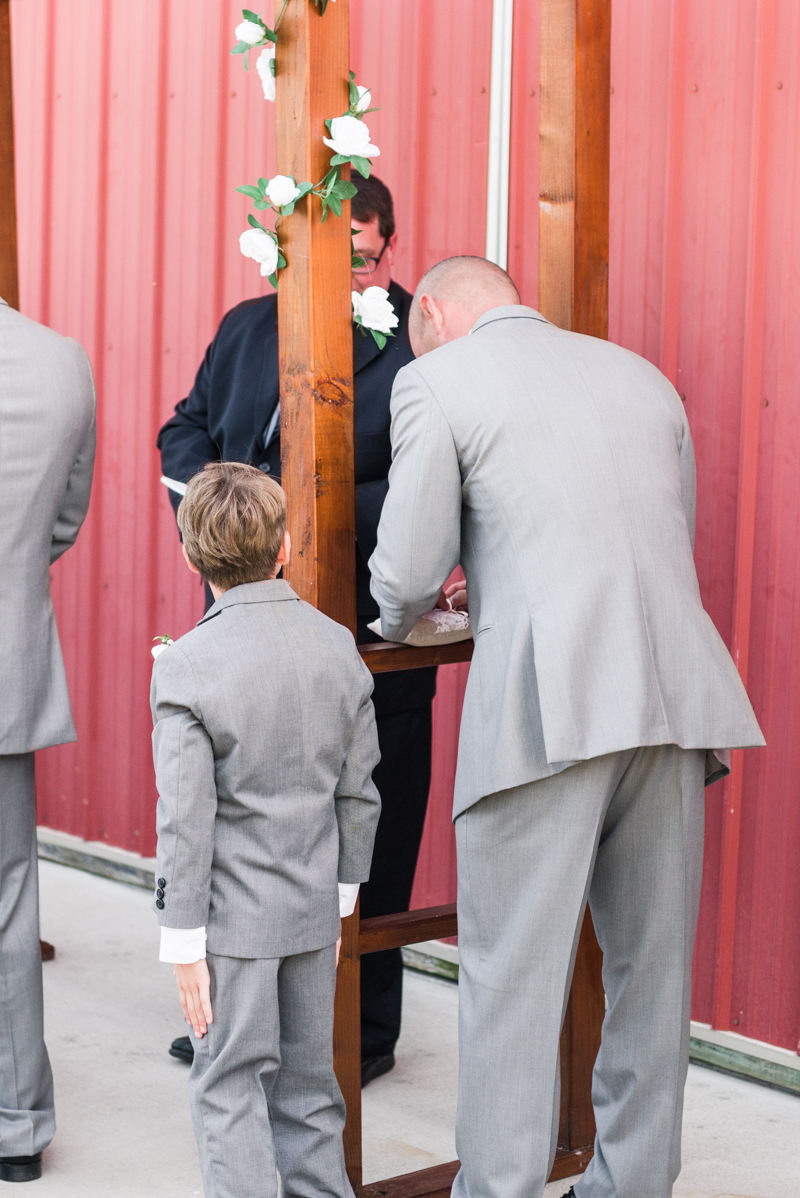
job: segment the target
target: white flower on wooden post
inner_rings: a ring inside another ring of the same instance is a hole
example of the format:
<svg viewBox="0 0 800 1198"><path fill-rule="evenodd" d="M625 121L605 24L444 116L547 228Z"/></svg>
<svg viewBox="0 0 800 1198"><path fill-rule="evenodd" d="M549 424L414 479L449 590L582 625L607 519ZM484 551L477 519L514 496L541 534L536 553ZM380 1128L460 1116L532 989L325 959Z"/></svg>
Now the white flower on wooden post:
<svg viewBox="0 0 800 1198"><path fill-rule="evenodd" d="M249 46L254 46L264 41L265 37L264 27L261 25L248 19L244 19L235 29L235 35L239 41L246 43Z"/></svg>
<svg viewBox="0 0 800 1198"><path fill-rule="evenodd" d="M380 155L379 148L371 144L369 129L364 121L349 114L331 119L330 125L331 138L323 138L325 144L334 151L334 155L340 155L345 158L357 157L370 159Z"/></svg>
<svg viewBox="0 0 800 1198"><path fill-rule="evenodd" d="M242 233L239 240L241 253L245 256L251 258L260 263L260 272L262 276L269 276L274 274L278 266L279 251L277 241L262 229L258 228L249 228Z"/></svg>
<svg viewBox="0 0 800 1198"><path fill-rule="evenodd" d="M303 194L291 176L276 175L269 182L265 190L265 194L274 208L279 209L293 203Z"/></svg>
<svg viewBox="0 0 800 1198"><path fill-rule="evenodd" d="M356 85L359 98L355 105L355 111L360 114L366 112L372 103L371 90L360 85Z"/></svg>
<svg viewBox="0 0 800 1198"><path fill-rule="evenodd" d="M274 44L269 44L263 49L256 62L256 68L262 84L265 100L276 102L275 61L276 49Z"/></svg>

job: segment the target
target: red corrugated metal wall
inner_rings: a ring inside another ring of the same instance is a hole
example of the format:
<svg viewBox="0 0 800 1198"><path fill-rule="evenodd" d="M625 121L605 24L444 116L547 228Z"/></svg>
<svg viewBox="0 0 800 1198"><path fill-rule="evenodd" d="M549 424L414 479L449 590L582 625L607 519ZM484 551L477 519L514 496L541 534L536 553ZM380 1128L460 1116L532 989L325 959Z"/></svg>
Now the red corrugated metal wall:
<svg viewBox="0 0 800 1198"><path fill-rule="evenodd" d="M800 684L794 633L800 447L797 322L800 234L797 202L800 10L793 0L615 0L613 17L611 337L661 365L685 395L699 466L697 561L705 603L726 640L734 639L770 748L748 755L741 788L716 785L708 794L707 859L696 975L695 1017L792 1049L800 1036L800 809L796 737ZM153 802L147 700L150 637L190 628L201 607L201 593L182 565L153 446L155 430L188 385L223 310L260 289L260 277L236 249L248 205L232 188L271 170L274 111L228 50L241 5L225 0L12 0L23 311L84 342L98 377L101 444L90 518L77 546L53 571L55 596L81 741L39 755L40 822L149 853L153 846ZM401 238L397 278L408 287L430 263L450 253L483 251L492 0L408 0L395 4L352 0L352 63L383 109L369 120L382 154L378 170L396 195ZM538 4L515 0L510 267L528 302L536 303L538 71ZM432 807L414 896L418 905L451 897L455 873L447 811L465 666L442 671L437 709Z"/></svg>

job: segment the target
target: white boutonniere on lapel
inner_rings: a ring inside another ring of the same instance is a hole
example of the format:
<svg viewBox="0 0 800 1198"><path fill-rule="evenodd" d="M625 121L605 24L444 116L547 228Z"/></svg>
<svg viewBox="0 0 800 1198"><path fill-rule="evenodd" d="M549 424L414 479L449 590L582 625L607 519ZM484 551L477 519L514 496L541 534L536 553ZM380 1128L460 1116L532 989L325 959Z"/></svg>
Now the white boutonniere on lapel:
<svg viewBox="0 0 800 1198"><path fill-rule="evenodd" d="M173 644L173 640L168 636L164 635L162 636L154 637L153 640L157 642L151 649L152 656L155 658L168 647Z"/></svg>
<svg viewBox="0 0 800 1198"><path fill-rule="evenodd" d="M369 329L380 350L384 348L388 336L394 336L392 330L398 326L399 320L390 301L387 290L377 286L370 286L362 293L352 290L352 297L354 320L365 336Z"/></svg>

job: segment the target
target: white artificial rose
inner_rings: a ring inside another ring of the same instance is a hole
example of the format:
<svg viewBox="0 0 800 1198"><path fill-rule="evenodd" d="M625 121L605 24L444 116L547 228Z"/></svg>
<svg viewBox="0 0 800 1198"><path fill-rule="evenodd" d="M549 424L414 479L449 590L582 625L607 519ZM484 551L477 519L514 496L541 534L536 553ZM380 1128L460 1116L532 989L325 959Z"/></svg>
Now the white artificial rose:
<svg viewBox="0 0 800 1198"><path fill-rule="evenodd" d="M356 84L359 98L355 106L357 113L363 113L371 106L371 90Z"/></svg>
<svg viewBox="0 0 800 1198"><path fill-rule="evenodd" d="M262 26L245 18L235 29L235 35L237 39L251 46L256 45L264 40L265 35Z"/></svg>
<svg viewBox="0 0 800 1198"><path fill-rule="evenodd" d="M368 329L373 329L388 336L400 322L388 297L388 291L375 285L365 289L363 293L352 291L352 298L354 314L361 317L362 326Z"/></svg>
<svg viewBox="0 0 800 1198"><path fill-rule="evenodd" d="M275 240L261 229L249 228L241 234L239 241L241 253L245 256L253 259L261 264L260 272L262 276L268 276L276 271L278 260L278 246Z"/></svg>
<svg viewBox="0 0 800 1198"><path fill-rule="evenodd" d="M290 176L277 175L270 180L266 190L266 194L273 207L281 208L291 203L300 196L300 190Z"/></svg>
<svg viewBox="0 0 800 1198"><path fill-rule="evenodd" d="M337 154L347 157L354 157L372 158L380 155L380 150L370 143L370 135L368 127L364 121L350 115L346 115L332 119L331 124L331 138L323 138L324 142Z"/></svg>
<svg viewBox="0 0 800 1198"><path fill-rule="evenodd" d="M275 58L276 52L275 45L271 43L263 49L256 62L256 68L261 80L265 99L274 102L276 98L276 82L271 65Z"/></svg>

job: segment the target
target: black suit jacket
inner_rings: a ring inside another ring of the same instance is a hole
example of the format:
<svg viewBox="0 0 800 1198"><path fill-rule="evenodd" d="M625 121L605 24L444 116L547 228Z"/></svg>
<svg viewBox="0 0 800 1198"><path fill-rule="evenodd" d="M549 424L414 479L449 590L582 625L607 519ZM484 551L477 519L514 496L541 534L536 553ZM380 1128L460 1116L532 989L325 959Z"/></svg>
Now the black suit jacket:
<svg viewBox="0 0 800 1198"><path fill-rule="evenodd" d="M280 443L278 435L265 448L264 439L279 399L277 300L274 294L241 303L225 315L207 351L189 395L176 406L174 415L161 429L157 440L164 475L185 483L211 459L253 463L280 478ZM407 328L411 296L393 281L388 295L400 320L395 337L388 337L384 350L379 350L371 334L363 335L354 324L355 438L355 464L357 543L356 562L358 638L361 643L378 639L365 628L380 612L370 592L368 562L376 544L381 509L388 490L388 474L391 463L390 416L391 391L396 373L413 358ZM378 715L417 708L431 701L435 690L435 671L426 669L377 675L374 702ZM175 509L180 498L170 492Z"/></svg>

